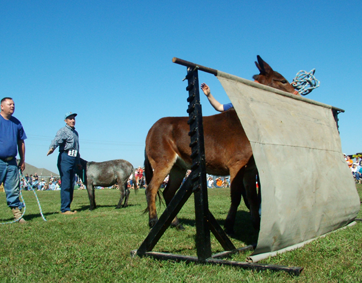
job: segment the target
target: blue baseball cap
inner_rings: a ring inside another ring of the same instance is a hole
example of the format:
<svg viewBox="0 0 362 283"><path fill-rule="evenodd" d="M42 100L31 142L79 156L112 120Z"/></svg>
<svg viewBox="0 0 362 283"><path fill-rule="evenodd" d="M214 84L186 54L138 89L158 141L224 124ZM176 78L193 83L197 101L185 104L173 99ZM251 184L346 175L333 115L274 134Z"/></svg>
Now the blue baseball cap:
<svg viewBox="0 0 362 283"><path fill-rule="evenodd" d="M64 119L66 119L71 116L72 116L76 117L77 115L77 113L67 112L65 115Z"/></svg>

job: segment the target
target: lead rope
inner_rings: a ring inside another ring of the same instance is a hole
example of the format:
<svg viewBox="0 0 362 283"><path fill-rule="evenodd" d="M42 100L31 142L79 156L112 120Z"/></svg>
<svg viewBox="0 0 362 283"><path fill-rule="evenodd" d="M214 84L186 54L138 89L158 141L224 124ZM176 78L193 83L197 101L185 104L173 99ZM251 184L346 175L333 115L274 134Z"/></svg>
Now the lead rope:
<svg viewBox="0 0 362 283"><path fill-rule="evenodd" d="M43 220L46 221L47 221L43 214L39 199L34 188L28 184L27 180L25 178L20 170L19 171L20 177L24 179L25 182L28 187L29 188L34 192L35 198L36 198L39 209L41 215ZM22 195L21 190L20 193L24 203L24 212L22 216L25 214L25 208L26 210L25 202Z"/></svg>
<svg viewBox="0 0 362 283"><path fill-rule="evenodd" d="M35 198L36 198L40 213L44 221L47 221L44 216L41 207L40 202L36 193L35 189L31 187L25 178L22 174L20 170L19 171L19 175L20 179L24 179L24 181L27 187L34 192ZM15 220L7 222L1 223L0 224L0 225L5 224L10 224L18 222L24 215L26 211L26 204L24 198L22 194L22 189L20 185L20 196L21 200L24 204L24 208L21 217Z"/></svg>
<svg viewBox="0 0 362 283"><path fill-rule="evenodd" d="M313 69L309 72L307 72L303 70L299 71L296 75L291 84L300 94L304 96L308 94L313 90L319 87L320 86L320 82L314 77L315 69Z"/></svg>

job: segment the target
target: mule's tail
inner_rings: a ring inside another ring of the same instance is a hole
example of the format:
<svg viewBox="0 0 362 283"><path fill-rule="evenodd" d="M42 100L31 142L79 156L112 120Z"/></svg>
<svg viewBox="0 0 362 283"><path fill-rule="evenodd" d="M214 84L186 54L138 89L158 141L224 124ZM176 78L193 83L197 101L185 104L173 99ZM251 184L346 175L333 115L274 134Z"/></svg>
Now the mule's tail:
<svg viewBox="0 0 362 283"><path fill-rule="evenodd" d="M146 184L148 185L150 183L153 176L153 170L150 163L146 153L145 154L145 159L144 164L145 172Z"/></svg>

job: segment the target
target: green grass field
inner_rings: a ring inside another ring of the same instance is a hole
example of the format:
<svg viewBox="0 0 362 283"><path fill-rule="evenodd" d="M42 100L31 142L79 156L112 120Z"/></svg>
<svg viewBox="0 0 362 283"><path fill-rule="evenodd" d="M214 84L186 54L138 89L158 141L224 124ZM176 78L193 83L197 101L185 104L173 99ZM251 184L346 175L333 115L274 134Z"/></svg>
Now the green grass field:
<svg viewBox="0 0 362 283"><path fill-rule="evenodd" d="M60 193L56 191L43 191L37 192L47 222L41 218L33 192L23 192L27 207L25 218L28 223L23 225L17 223L0 226L0 282L245 282L254 282L258 281L271 282L361 282L362 274L362 223L312 242L304 247L260 262L288 266L301 266L305 268L300 276L293 276L285 272L255 271L225 266L217 266L180 263L169 261L159 261L149 258L130 257L131 250L137 249L149 232L147 215L142 213L146 206L144 190L140 189L137 195L132 190L129 202L130 206L118 210L114 209L119 199L119 190L96 190L97 209L91 212L86 191L75 191L72 209L78 210L77 215L67 216L58 213L60 206ZM195 242L194 202L192 196L178 215L186 229L182 231L168 229L153 250L186 255L196 255ZM241 247L255 242L256 234L253 230L245 206L240 206L238 214L236 237L231 239L236 247ZM209 194L209 208L222 226L230 204L229 189L210 189ZM11 211L7 207L4 193L0 193L0 222L12 221ZM251 251L231 256L231 260L244 261ZM216 239L212 237L212 248L214 254L223 250ZM362 185L356 185L361 198L362 196ZM157 210L164 210L163 206ZM361 211L358 217L362 218Z"/></svg>

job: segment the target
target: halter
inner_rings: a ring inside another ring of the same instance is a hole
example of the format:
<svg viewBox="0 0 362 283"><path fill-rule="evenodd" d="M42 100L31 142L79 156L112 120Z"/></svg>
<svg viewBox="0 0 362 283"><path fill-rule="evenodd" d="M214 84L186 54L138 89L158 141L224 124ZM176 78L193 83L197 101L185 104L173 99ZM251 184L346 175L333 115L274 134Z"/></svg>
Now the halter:
<svg viewBox="0 0 362 283"><path fill-rule="evenodd" d="M315 69L313 69L309 72L307 72L303 70L299 71L296 75L291 84L296 90L293 94L299 95L297 94L299 94L304 96L308 94L313 90L319 87L320 86L320 82L314 77ZM260 83L259 81L255 80L253 82Z"/></svg>
<svg viewBox="0 0 362 283"><path fill-rule="evenodd" d="M293 94L298 95L299 94L298 90L295 90L293 93ZM253 81L260 84L260 82L256 80Z"/></svg>

